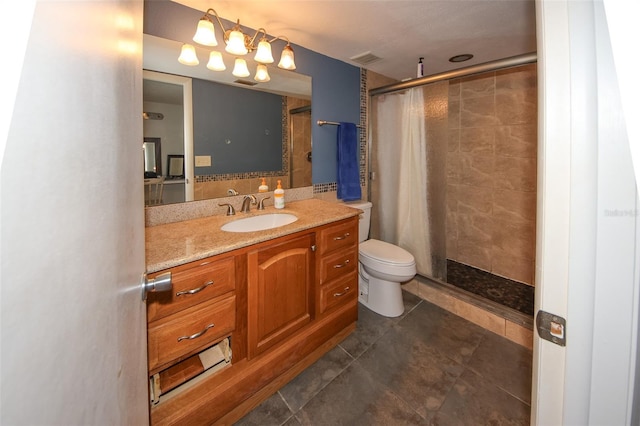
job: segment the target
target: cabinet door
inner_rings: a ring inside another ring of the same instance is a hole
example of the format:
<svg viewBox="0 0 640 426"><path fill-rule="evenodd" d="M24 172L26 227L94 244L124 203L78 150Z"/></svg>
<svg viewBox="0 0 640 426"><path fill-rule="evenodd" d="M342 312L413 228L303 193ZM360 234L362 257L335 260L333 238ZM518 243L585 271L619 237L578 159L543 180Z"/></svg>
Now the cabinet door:
<svg viewBox="0 0 640 426"><path fill-rule="evenodd" d="M259 354L292 334L310 322L313 310L314 254L311 248L315 240L314 234L307 234L286 241L263 247L248 254L248 324L249 358Z"/></svg>

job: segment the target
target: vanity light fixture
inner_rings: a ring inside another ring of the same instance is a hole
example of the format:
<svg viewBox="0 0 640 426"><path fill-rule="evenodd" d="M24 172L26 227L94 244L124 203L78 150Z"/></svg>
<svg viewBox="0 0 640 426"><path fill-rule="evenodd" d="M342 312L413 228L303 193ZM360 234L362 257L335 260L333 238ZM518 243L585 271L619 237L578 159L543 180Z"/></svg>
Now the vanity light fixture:
<svg viewBox="0 0 640 426"><path fill-rule="evenodd" d="M286 44L282 52L278 67L287 70L296 70L293 50L287 37L279 36L269 40L265 29L260 27L252 37L242 32L239 19L232 29L225 28L218 14L214 9L210 8L198 22L197 29L193 39L196 43L206 46L214 47L218 45L215 33L215 26L214 17L222 31L225 45L225 51L236 56L235 63L232 74L237 77L247 77L249 73L246 61L240 57L256 50L254 59L258 64L255 80L261 82L265 82L270 80L266 65L274 62L271 45L275 40L285 40ZM178 60L182 64L194 66L199 64L194 45L184 44ZM225 65L220 52L211 52L207 68L216 71L221 71L226 69ZM262 33L256 46L255 42Z"/></svg>

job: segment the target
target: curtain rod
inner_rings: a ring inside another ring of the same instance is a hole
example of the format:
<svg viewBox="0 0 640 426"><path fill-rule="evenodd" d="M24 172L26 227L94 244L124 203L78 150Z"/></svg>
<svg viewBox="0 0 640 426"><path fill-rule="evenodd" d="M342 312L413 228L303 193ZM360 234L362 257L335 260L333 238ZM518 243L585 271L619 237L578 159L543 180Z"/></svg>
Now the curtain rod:
<svg viewBox="0 0 640 426"><path fill-rule="evenodd" d="M450 71L448 71L433 75L380 87L369 91L369 95L373 96L411 88L439 81L462 77L489 71L533 63L537 61L537 52L530 53L475 65Z"/></svg>
<svg viewBox="0 0 640 426"><path fill-rule="evenodd" d="M327 125L334 125L338 126L341 124L338 122L322 120L317 120L317 124L320 126ZM362 126L358 125L355 126L358 128L362 128Z"/></svg>

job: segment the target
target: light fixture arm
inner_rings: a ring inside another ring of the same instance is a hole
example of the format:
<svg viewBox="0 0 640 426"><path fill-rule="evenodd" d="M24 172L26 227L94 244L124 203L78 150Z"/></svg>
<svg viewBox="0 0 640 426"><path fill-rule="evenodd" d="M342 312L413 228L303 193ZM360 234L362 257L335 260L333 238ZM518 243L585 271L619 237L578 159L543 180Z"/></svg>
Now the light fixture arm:
<svg viewBox="0 0 640 426"><path fill-rule="evenodd" d="M231 31L236 30L241 31L240 26L240 20L238 19L236 24L233 29L226 29L223 24L221 19L215 9L209 8L202 18L214 23L212 17L214 17L218 23L222 31L225 44L227 44L229 39L229 35ZM267 31L263 28L259 28L256 32L250 39L248 35L245 35L245 46L249 52L256 50L255 42L259 34L262 33L265 40L267 36ZM275 41L278 38L274 38Z"/></svg>
<svg viewBox="0 0 640 426"><path fill-rule="evenodd" d="M227 31L222 23L221 19L218 14L213 8L209 8L205 13L205 14L202 19L205 19L213 23L214 21L210 18L211 12L212 12L222 30L223 34L226 34Z"/></svg>
<svg viewBox="0 0 640 426"><path fill-rule="evenodd" d="M287 44L287 46L290 46L290 42L288 38L285 36L277 36L267 42L272 43L277 40L285 40Z"/></svg>
<svg viewBox="0 0 640 426"><path fill-rule="evenodd" d="M266 40L267 34L267 33L265 29L261 27L256 32L252 38L248 39L248 35L245 40L245 44L249 52L256 50L255 41L258 35L261 33L264 34L262 38Z"/></svg>

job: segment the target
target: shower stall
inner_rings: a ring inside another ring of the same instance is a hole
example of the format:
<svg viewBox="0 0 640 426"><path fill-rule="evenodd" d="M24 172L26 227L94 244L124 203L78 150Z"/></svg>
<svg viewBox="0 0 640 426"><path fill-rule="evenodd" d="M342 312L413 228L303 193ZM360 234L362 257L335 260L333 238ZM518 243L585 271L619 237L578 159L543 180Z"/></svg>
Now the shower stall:
<svg viewBox="0 0 640 426"><path fill-rule="evenodd" d="M533 314L536 198L537 116L537 87L535 55L526 55L370 90L370 125L369 156L371 177L370 195L373 205L371 236L403 247L414 255L419 275L433 281L452 285L528 315Z"/></svg>

